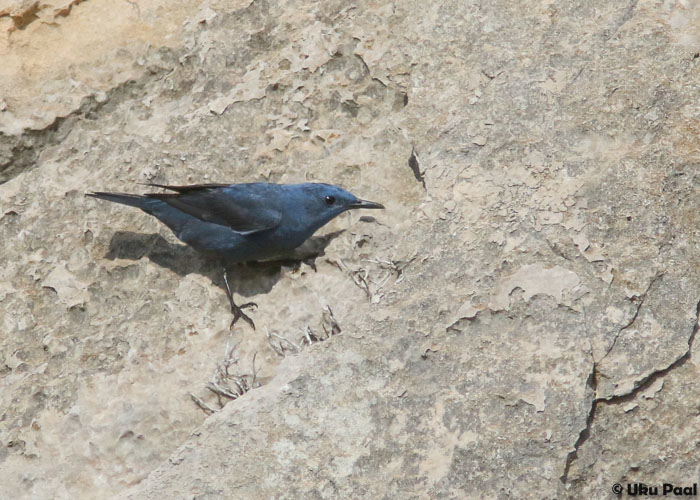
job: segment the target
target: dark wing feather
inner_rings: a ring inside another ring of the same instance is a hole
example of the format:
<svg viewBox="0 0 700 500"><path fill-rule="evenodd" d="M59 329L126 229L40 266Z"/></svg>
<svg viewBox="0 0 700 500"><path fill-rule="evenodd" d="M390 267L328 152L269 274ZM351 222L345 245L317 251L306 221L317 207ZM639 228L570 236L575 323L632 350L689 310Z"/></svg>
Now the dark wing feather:
<svg viewBox="0 0 700 500"><path fill-rule="evenodd" d="M225 189L232 186L225 184L209 184L205 185L181 186L158 186L177 191L177 193L166 193L146 194L147 197L161 200L186 213L203 221L229 227L233 230L242 234L250 234L271 229L279 225L282 215L279 211L269 207L269 200L243 192L235 194Z"/></svg>
<svg viewBox="0 0 700 500"><path fill-rule="evenodd" d="M175 191L179 193L184 193L203 189L212 188L223 188L231 186L231 184L206 184L186 185L182 186L168 185L164 185L153 183L142 183L145 185L162 188L168 190Z"/></svg>

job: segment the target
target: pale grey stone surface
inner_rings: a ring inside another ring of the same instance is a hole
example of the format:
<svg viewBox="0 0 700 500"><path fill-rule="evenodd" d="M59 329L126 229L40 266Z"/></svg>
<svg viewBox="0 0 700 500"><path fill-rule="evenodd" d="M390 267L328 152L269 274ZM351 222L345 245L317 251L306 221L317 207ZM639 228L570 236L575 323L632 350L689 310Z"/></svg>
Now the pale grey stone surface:
<svg viewBox="0 0 700 500"><path fill-rule="evenodd" d="M698 367L691 353L700 297L697 158L700 6L687 2L338 2L266 1L178 3L166 29L131 46L121 38L85 63L68 67L52 88L66 99L32 100L28 90L0 103L1 152L0 235L4 265L0 267L2 417L0 421L0 497L35 498L609 498L614 482L692 484L696 475ZM322 256L295 266L263 265L237 269L236 292L258 303L255 332L240 324L229 334L230 317L218 267L180 245L167 229L138 211L85 198L88 190L141 190L140 182L253 182L333 181L388 207L383 213L344 215L323 230ZM72 19L81 26L103 24L105 32L136 35L86 1L55 21L8 31L8 53L51 38ZM209 417L192 402L190 392L214 410L224 403L205 387L227 362L231 372L256 387ZM155 1L144 3L138 17L145 27L168 9ZM342 332L308 346L305 332L322 339L336 322ZM16 75L2 74L2 89L16 88ZM45 56L35 74L48 72Z"/></svg>

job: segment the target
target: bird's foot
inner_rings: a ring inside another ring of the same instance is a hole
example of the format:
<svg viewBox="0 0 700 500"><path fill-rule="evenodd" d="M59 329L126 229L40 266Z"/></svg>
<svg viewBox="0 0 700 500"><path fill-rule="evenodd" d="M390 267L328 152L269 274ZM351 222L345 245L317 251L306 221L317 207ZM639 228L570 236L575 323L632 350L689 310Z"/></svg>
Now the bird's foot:
<svg viewBox="0 0 700 500"><path fill-rule="evenodd" d="M239 306L234 303L232 299L230 302L231 310L234 316L232 322L231 320L230 329L233 329L234 324L240 319L242 319L245 321L255 330L255 325L252 319L248 315L243 312L243 308L244 309L252 307L258 308L257 304L253 302L246 303Z"/></svg>
<svg viewBox="0 0 700 500"><path fill-rule="evenodd" d="M223 275L227 296L229 300L231 311L234 317L230 324L230 329L233 329L234 324L240 319L244 319L255 331L255 326L253 320L243 312L243 309L254 307L258 307L256 303L250 302L243 304L239 306L235 304L232 291L231 290L228 282L226 269L224 269Z"/></svg>

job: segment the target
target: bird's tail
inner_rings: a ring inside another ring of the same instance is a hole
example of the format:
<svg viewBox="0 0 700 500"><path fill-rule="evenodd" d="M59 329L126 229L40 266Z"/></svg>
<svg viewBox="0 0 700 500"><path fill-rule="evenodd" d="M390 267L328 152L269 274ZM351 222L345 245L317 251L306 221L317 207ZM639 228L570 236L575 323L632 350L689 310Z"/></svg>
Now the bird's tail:
<svg viewBox="0 0 700 500"><path fill-rule="evenodd" d="M123 193L95 192L93 193L86 193L86 195L92 197L139 208L148 211L146 203L147 203L148 198L138 195Z"/></svg>
<svg viewBox="0 0 700 500"><path fill-rule="evenodd" d="M179 237L187 224L197 220L192 216L170 205L162 200L148 196L123 193L95 192L93 193L86 193L88 196L130 206L136 207L157 218L166 225Z"/></svg>

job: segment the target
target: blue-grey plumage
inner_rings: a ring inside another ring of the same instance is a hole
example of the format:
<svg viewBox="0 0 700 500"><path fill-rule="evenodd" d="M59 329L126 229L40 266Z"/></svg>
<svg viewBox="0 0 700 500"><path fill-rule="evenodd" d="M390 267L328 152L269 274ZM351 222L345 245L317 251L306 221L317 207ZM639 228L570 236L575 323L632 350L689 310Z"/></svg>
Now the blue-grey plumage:
<svg viewBox="0 0 700 500"><path fill-rule="evenodd" d="M319 183L309 183L286 185L267 183L249 183L245 184L211 184L183 186L150 185L172 191L168 193L154 193L142 195L102 192L88 193L89 196L139 208L157 218L172 230L179 239L198 251L224 258L228 262L268 260L284 256L300 245L317 230L344 211L360 208L379 209L384 207L380 204L359 199L349 192L337 186ZM224 268L224 281L233 316L231 327L242 317L255 329L253 321L242 311L255 303L235 305Z"/></svg>
<svg viewBox="0 0 700 500"><path fill-rule="evenodd" d="M199 251L221 257L231 262L265 260L283 256L300 245L321 227L340 214L350 209L365 208L374 209L385 208L380 204L362 200L340 187L323 183L283 184L261 183L240 184L210 184L187 186L168 186L151 184L174 192L141 195L98 192L88 194L94 197L136 207L154 216L170 228L179 239Z"/></svg>

